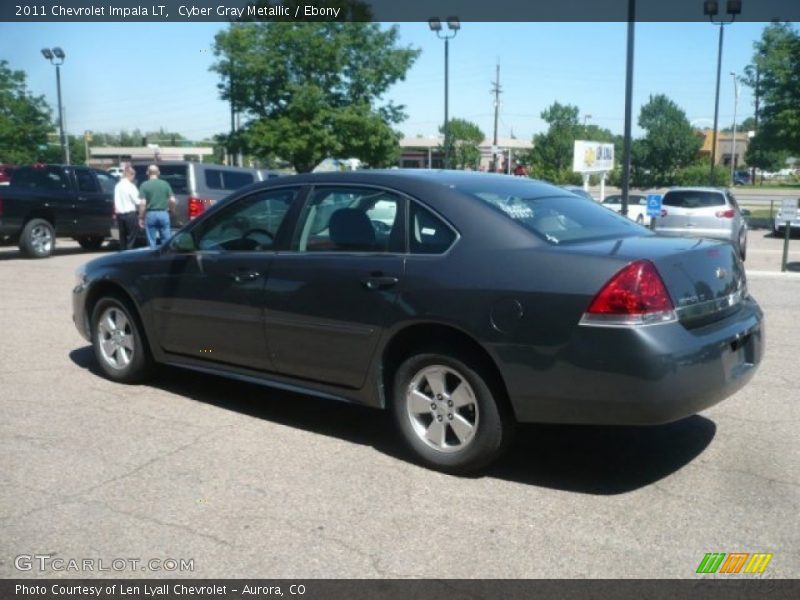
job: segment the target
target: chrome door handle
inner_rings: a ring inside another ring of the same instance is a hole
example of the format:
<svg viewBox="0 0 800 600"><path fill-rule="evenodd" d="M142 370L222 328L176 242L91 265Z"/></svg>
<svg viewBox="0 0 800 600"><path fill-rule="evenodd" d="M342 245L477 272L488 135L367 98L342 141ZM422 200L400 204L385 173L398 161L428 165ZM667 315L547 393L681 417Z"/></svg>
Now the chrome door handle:
<svg viewBox="0 0 800 600"><path fill-rule="evenodd" d="M391 287L395 285L399 282L399 278L388 276L371 276L362 280L362 284L369 290L376 290Z"/></svg>
<svg viewBox="0 0 800 600"><path fill-rule="evenodd" d="M230 277L237 283L242 283L252 281L256 279L260 276L260 273L256 271L252 271L250 272L235 272L230 274Z"/></svg>

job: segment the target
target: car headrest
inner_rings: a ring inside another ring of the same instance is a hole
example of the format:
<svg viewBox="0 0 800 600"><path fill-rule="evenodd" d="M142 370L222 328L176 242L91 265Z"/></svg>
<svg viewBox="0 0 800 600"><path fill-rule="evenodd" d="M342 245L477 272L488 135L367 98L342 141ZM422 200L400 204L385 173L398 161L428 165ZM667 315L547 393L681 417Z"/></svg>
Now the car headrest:
<svg viewBox="0 0 800 600"><path fill-rule="evenodd" d="M340 250L363 251L370 251L375 249L376 241L375 231L369 217L361 210L352 208L338 209L331 217L329 224L330 239Z"/></svg>

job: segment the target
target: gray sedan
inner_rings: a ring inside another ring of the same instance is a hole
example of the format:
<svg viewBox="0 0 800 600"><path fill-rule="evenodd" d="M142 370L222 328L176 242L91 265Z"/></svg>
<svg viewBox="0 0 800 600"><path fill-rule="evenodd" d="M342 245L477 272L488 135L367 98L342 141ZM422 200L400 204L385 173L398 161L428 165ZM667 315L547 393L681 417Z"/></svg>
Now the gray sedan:
<svg viewBox="0 0 800 600"><path fill-rule="evenodd" d="M424 170L317 174L280 178L243 189L205 211L163 247L100 257L80 268L73 296L73 318L80 334L93 344L98 366L109 379L124 383L144 382L156 362L246 380L389 410L414 457L428 466L455 474L475 470L495 459L510 442L516 422L654 425L685 418L722 400L748 383L763 355L762 311L748 292L742 263L730 245L719 241L661 237L615 213L548 184L500 175Z"/></svg>

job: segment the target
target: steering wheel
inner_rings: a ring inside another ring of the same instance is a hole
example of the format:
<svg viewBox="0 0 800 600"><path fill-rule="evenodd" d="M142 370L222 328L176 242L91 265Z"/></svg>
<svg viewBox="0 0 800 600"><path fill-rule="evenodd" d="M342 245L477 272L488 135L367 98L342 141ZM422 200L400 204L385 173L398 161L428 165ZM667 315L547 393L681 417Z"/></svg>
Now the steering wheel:
<svg viewBox="0 0 800 600"><path fill-rule="evenodd" d="M250 235L258 234L263 235L267 237L270 244L274 241L274 235L267 231L263 229L259 228L253 228L248 230L242 234L241 239L243 240L247 239ZM260 246L265 245L254 239L254 241Z"/></svg>
<svg viewBox="0 0 800 600"><path fill-rule="evenodd" d="M391 231L391 226L382 221L376 220L371 220L371 223L376 233L381 234L389 234Z"/></svg>

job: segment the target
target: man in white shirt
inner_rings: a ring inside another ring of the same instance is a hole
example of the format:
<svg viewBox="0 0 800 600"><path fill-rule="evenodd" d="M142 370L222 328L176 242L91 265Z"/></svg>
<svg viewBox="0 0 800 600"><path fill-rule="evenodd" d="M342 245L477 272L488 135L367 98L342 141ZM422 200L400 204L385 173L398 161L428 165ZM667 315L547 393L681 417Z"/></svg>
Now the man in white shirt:
<svg viewBox="0 0 800 600"><path fill-rule="evenodd" d="M114 196L115 213L118 226L120 249L125 250L133 248L139 229L138 223L139 193L134 181L136 173L132 167L126 166L123 171L122 177L115 187Z"/></svg>

